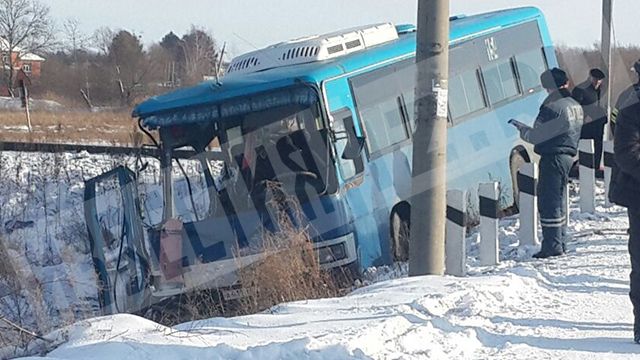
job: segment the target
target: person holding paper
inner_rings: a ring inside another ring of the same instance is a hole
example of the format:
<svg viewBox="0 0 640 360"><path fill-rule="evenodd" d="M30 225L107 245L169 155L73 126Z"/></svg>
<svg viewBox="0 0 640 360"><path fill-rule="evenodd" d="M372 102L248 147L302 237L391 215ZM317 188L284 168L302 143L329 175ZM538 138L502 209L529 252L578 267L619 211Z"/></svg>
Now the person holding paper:
<svg viewBox="0 0 640 360"><path fill-rule="evenodd" d="M542 86L546 89L549 94L543 102L532 128L513 119L508 122L518 129L523 140L534 145L534 151L540 155L538 193L538 206L543 236L541 250L532 256L539 258L563 255L566 250L568 216L565 212L565 188L568 182L569 171L573 163L573 158L577 153L579 139L584 116L582 106L572 98L568 88L568 78L565 72L557 67L542 73L540 78Z"/></svg>

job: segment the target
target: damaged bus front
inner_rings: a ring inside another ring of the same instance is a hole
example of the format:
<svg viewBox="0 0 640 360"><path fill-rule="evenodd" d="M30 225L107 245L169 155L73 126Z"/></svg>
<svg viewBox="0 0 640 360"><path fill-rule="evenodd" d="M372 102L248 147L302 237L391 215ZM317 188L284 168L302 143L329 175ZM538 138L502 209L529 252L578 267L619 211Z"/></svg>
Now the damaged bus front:
<svg viewBox="0 0 640 360"><path fill-rule="evenodd" d="M138 195L139 182L134 171L121 167L86 182L86 214L95 266L100 282L100 301L105 313L142 310L163 299L200 289L221 289L222 296L230 299L239 296L236 270L260 259L264 231L278 231L278 212L283 202L279 194L296 200L300 217L289 211L294 224L309 231L323 267L329 268L355 264L357 258L355 239L344 203L340 201L331 137L316 83L296 80L250 84L231 82L222 85L212 82L151 99L137 107L134 112L143 130L160 149L161 209L150 209L148 196ZM121 235L109 241L99 210L99 190L107 180L118 184L108 190L117 191L123 208ZM183 165L183 161L196 162L204 188L197 197ZM188 182L188 192L176 191L175 180ZM175 153L192 151L190 160L178 159ZM357 153L358 141L353 133L353 143ZM184 171L176 180L177 168ZM163 214L154 220L153 211Z"/></svg>

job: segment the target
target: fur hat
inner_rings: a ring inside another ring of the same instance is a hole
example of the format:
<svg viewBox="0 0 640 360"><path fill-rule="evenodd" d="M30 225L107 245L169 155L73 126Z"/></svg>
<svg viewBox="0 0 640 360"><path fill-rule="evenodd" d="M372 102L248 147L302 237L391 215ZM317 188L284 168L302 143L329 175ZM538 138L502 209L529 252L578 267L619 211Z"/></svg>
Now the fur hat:
<svg viewBox="0 0 640 360"><path fill-rule="evenodd" d="M590 70L590 76L598 80L601 80L605 78L606 77L604 73L604 72L597 68L594 68Z"/></svg>
<svg viewBox="0 0 640 360"><path fill-rule="evenodd" d="M552 68L554 69L547 70L542 73L540 77L541 85L546 89L557 89L567 84L568 80L566 72L558 68Z"/></svg>

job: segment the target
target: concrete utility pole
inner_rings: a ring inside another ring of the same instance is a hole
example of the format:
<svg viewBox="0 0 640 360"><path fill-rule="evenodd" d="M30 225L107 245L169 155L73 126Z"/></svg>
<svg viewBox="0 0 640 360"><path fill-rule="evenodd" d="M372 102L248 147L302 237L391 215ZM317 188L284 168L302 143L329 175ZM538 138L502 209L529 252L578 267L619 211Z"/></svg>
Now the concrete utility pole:
<svg viewBox="0 0 640 360"><path fill-rule="evenodd" d="M607 120L610 120L611 113L612 93L612 85L613 83L611 67L612 61L611 40L613 0L602 0L602 23L601 46L601 55L603 59L604 67L603 71L606 75L607 83L606 92L607 90L607 101L606 108ZM604 136L606 140L611 138L610 134L609 127L605 127L605 132ZM599 167L600 163L595 165Z"/></svg>
<svg viewBox="0 0 640 360"><path fill-rule="evenodd" d="M413 145L413 154L410 243L409 250L409 275L414 276L432 274L441 276L444 272L446 206L446 157L447 127L448 71L449 33L449 0L418 0L418 15L416 61L417 71L416 94L416 126Z"/></svg>

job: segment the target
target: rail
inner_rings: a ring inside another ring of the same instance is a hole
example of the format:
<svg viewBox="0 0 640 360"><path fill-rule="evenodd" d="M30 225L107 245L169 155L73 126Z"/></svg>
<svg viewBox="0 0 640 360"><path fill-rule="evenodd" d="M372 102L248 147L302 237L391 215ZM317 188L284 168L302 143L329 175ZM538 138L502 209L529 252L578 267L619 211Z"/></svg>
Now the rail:
<svg viewBox="0 0 640 360"><path fill-rule="evenodd" d="M105 145L72 144L54 143L24 142L14 142L0 141L0 151L29 152L42 153L80 152L85 151L90 154L119 155L138 155L148 157L154 157L158 158L161 154L157 148L148 146L138 147L129 147ZM194 150L177 149L173 151L174 158L185 159L196 158L197 154ZM208 158L214 160L223 160L220 151L206 152Z"/></svg>

